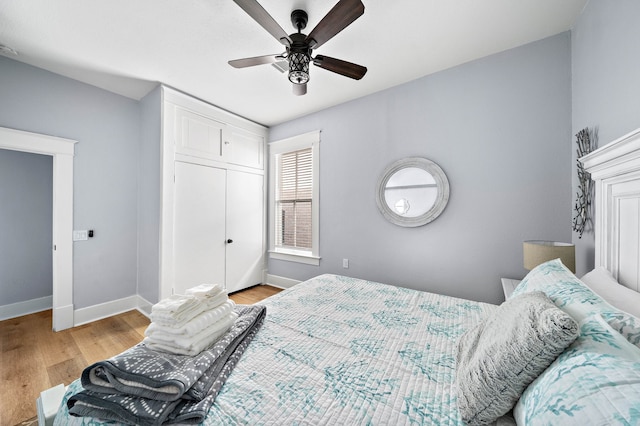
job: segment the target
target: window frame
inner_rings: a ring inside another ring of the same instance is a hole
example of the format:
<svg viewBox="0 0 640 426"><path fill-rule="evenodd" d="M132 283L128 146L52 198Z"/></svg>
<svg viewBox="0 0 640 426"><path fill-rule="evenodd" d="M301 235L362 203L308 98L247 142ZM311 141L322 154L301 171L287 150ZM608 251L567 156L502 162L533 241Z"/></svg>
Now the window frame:
<svg viewBox="0 0 640 426"><path fill-rule="evenodd" d="M269 251L269 257L273 259L289 261L318 266L321 258L319 248L319 154L320 130L276 141L269 143ZM312 149L312 245L311 250L279 247L275 245L276 215L275 191L276 187L276 155L300 150L310 148Z"/></svg>

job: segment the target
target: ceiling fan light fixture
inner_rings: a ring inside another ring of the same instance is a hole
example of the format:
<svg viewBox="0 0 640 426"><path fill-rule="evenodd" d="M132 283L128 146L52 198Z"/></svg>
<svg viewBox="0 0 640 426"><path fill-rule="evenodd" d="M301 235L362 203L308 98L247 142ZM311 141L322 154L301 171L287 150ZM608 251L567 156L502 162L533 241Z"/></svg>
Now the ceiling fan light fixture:
<svg viewBox="0 0 640 426"><path fill-rule="evenodd" d="M290 52L288 59L289 59L289 73L288 77L291 82L295 84L305 84L310 80L309 74L309 70L310 56L305 52Z"/></svg>

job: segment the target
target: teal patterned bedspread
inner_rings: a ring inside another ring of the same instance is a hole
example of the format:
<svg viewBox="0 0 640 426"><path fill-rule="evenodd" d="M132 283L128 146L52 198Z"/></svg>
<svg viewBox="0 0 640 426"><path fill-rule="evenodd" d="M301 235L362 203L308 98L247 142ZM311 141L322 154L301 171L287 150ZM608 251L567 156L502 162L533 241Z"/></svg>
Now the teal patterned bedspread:
<svg viewBox="0 0 640 426"><path fill-rule="evenodd" d="M219 394L204 423L211 425L461 425L454 390L456 342L463 332L489 314L497 306L341 276L325 274L297 285L263 301L268 313L264 325L246 351ZM63 401L55 425L88 425L103 424L98 419L70 417ZM65 399L82 388L77 380L70 386Z"/></svg>

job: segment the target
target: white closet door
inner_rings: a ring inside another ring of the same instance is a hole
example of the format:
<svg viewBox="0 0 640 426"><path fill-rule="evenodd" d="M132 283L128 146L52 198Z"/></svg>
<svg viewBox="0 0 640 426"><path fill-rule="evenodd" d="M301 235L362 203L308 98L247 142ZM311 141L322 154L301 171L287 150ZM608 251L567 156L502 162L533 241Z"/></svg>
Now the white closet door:
<svg viewBox="0 0 640 426"><path fill-rule="evenodd" d="M224 158L227 162L259 169L264 169L263 159L264 157L263 149L264 145L264 137L229 125L227 134L229 135L230 141L224 145Z"/></svg>
<svg viewBox="0 0 640 426"><path fill-rule="evenodd" d="M175 115L176 131L176 152L197 157L215 160L220 160L222 156L223 136L225 131L226 125L223 123L202 115L177 106Z"/></svg>
<svg viewBox="0 0 640 426"><path fill-rule="evenodd" d="M226 264L227 292L233 292L257 284L261 284L264 266L263 247L263 216L264 206L263 183L264 179L262 175L228 170L227 175L227 238L234 242L227 244L227 259Z"/></svg>
<svg viewBox="0 0 640 426"><path fill-rule="evenodd" d="M174 258L174 293L181 294L188 288L204 283L225 284L225 178L226 170L181 162L175 162Z"/></svg>

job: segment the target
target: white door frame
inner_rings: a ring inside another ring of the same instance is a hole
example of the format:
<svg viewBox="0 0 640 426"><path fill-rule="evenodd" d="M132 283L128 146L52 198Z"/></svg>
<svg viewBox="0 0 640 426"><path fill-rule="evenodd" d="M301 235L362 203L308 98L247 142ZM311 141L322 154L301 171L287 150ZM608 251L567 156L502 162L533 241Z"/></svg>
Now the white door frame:
<svg viewBox="0 0 640 426"><path fill-rule="evenodd" d="M72 239L73 225L73 162L75 141L56 137L0 127L0 149L5 149L47 155L51 155L53 159L53 179L52 246L53 302L53 330L58 331L68 328L73 327L73 243Z"/></svg>

